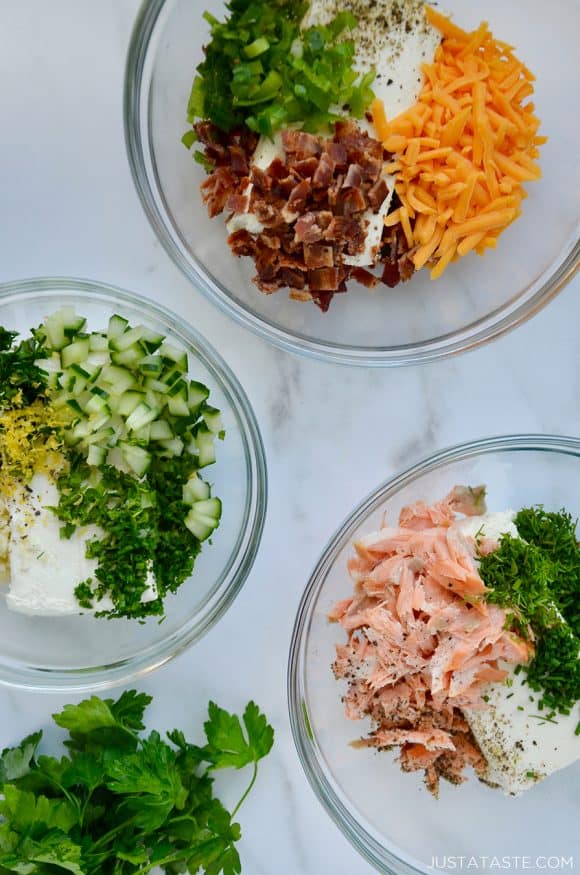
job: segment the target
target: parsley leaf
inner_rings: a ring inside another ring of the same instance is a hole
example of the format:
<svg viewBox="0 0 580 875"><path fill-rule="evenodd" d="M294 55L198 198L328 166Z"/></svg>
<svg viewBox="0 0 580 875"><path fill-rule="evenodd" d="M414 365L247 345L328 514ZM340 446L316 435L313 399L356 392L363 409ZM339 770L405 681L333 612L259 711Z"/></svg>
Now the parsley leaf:
<svg viewBox="0 0 580 875"><path fill-rule="evenodd" d="M62 711L53 715L54 722L59 726L70 731L72 737L85 735L96 729L116 726L116 721L108 703L98 697L94 696L89 699L83 701L77 705L65 705Z"/></svg>
<svg viewBox="0 0 580 875"><path fill-rule="evenodd" d="M234 817L256 781L257 762L271 750L274 732L253 702L249 703L241 719L210 703L205 747L190 744L180 729L169 733L167 742L155 731L142 735L144 711L152 698L132 690L124 692L117 700L92 697L74 705L67 705L53 717L56 724L68 731L69 756L58 758L36 754L42 733L27 736L18 747L5 750L0 757L0 871L31 875L62 871L80 875L146 875L158 866L169 875L187 872L211 875L239 875L242 866L236 847L242 832ZM232 814L213 795L212 768L237 767L253 763L250 783Z"/></svg>
<svg viewBox="0 0 580 875"><path fill-rule="evenodd" d="M37 829L42 826L49 829L56 828L66 833L74 826L77 820L77 812L68 800L50 799L42 795L36 796L32 793L23 791L11 784L5 784L3 790L3 798L0 802L0 814L10 822L12 828L20 832L27 832L33 828Z"/></svg>
<svg viewBox="0 0 580 875"><path fill-rule="evenodd" d="M239 718L218 707L215 703L210 702L208 711L209 719L204 725L208 743L203 750L204 758L216 769L231 767L239 769L250 763L256 763L270 751L273 743L273 731L253 701L248 704L244 713L243 720L247 735L246 739Z"/></svg>
<svg viewBox="0 0 580 875"><path fill-rule="evenodd" d="M13 781L27 774L30 770L37 749L42 737L42 732L38 732L25 737L18 747L4 749L0 757L0 784L9 781Z"/></svg>
<svg viewBox="0 0 580 875"><path fill-rule="evenodd" d="M152 701L152 697L144 693L138 693L134 690L130 690L122 693L121 697L116 701L110 700L106 700L113 715L118 723L129 729L136 730L144 730L144 725L143 718L145 710Z"/></svg>

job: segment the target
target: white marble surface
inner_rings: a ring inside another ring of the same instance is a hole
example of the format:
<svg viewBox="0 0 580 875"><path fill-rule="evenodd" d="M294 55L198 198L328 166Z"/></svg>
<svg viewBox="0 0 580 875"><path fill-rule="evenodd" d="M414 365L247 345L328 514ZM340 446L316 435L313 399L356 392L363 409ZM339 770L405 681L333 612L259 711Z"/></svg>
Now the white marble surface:
<svg viewBox="0 0 580 875"><path fill-rule="evenodd" d="M329 820L310 790L295 753L288 724L285 680L287 653L293 619L305 582L326 540L355 503L379 481L439 447L478 436L529 430L580 434L580 348L578 340L580 278L570 285L543 313L511 335L472 354L424 368L371 372L334 368L278 352L238 328L194 292L158 245L141 209L128 170L123 138L121 101L125 51L138 2L132 0L0 0L0 281L38 275L75 275L108 281L162 301L196 325L220 350L249 393L261 426L269 463L270 505L262 546L256 564L234 608L197 647L139 685L156 696L149 721L162 727L199 727L209 696L234 710L254 696L276 724L276 751L263 765L260 781L243 811L244 836L241 850L247 875L362 875L371 871ZM22 735L47 722L48 715L63 703L63 697L21 694L0 689L0 747L18 741ZM227 655L222 641L231 642Z"/></svg>

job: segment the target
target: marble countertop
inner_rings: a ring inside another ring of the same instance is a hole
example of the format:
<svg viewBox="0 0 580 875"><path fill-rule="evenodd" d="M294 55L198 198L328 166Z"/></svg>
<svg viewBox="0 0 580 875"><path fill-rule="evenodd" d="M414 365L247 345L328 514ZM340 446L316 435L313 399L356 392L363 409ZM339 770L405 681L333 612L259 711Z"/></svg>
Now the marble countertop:
<svg viewBox="0 0 580 875"><path fill-rule="evenodd" d="M370 869L337 830L311 792L296 755L288 723L285 676L288 648L295 612L305 584L323 545L355 503L379 482L432 451L457 442L495 433L534 431L580 434L580 345L580 276L536 318L506 337L473 353L426 367L372 371L336 368L279 352L242 330L195 293L159 245L142 211L129 174L122 131L122 88L125 52L139 0L2 0L0 7L0 84L2 115L0 146L0 281L40 275L69 275L103 280L154 298L162 295L165 304L190 321L217 346L249 394L261 426L269 464L270 504L262 545L253 570L234 607L199 645L138 685L156 697L150 713L150 725L198 728L210 696L234 711L254 697L276 725L277 743L243 812L241 854L248 875L365 875ZM26 694L0 689L0 748L13 743L46 721L67 697ZM356 454L356 477L352 448L358 445L360 422L374 423L365 433L365 452ZM308 489L291 489L297 470ZM343 398L350 398L350 416L345 420ZM307 442L301 438L314 420L316 425ZM322 490L325 502L311 501ZM231 642L227 654L221 641Z"/></svg>

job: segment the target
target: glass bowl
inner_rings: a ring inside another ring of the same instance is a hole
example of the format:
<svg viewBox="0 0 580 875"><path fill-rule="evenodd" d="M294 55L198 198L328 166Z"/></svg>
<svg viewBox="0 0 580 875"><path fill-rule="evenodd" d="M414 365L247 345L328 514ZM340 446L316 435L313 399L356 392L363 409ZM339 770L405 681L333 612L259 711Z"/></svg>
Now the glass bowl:
<svg viewBox="0 0 580 875"><path fill-rule="evenodd" d="M52 618L30 617L8 610L4 598L0 599L0 684L34 690L88 691L128 682L160 666L200 639L226 611L240 590L252 566L261 537L265 514L267 487L265 460L260 434L249 401L234 375L208 342L176 315L137 295L105 285L73 279L34 279L0 285L0 325L26 334L47 315L63 305L74 305L78 313L87 317L88 326L100 331L112 313L119 313L135 324L143 324L164 335L189 352L191 376L210 387L212 404L221 409L227 433L224 442L218 442L216 463L206 471L223 502L222 523L196 560L193 576L165 600L166 615L162 623L155 616L144 623L124 619L108 620L85 615Z"/></svg>
<svg viewBox="0 0 580 875"><path fill-rule="evenodd" d="M281 348L334 362L372 366L402 365L429 361L479 346L524 322L555 296L578 268L580 203L577 184L576 145L580 139L580 116L569 109L576 104L576 84L580 78L580 55L577 50L577 35L580 29L580 5L574 0L560 0L548 4L541 0L489 0L483 5L447 0L445 6L462 26L475 29L484 16L497 37L515 45L519 56L537 76L535 103L549 141L542 149L543 180L531 185L522 216L502 236L497 249L480 258L472 254L453 266L433 285L426 270L393 290L382 287L374 292L352 285L347 295L338 295L325 315L315 305L290 300L286 289L267 297L252 284L253 261L233 257L227 245L223 216L210 221L198 191L205 174L179 140L186 129L186 108L196 65L200 62L209 29L201 14L204 9L223 16L224 0L144 0L136 21L127 60L125 88L125 133L130 165L140 199L161 244L192 284L237 321Z"/></svg>
<svg viewBox="0 0 580 875"><path fill-rule="evenodd" d="M366 724L345 719L341 697L343 689L331 671L335 644L345 640L340 627L326 620L333 603L352 594L352 586L346 567L353 540L380 527L384 511L394 521L402 507L418 499L438 500L456 484L487 484L490 511L539 503L554 511L564 506L576 517L580 516L580 439L537 435L518 435L486 439L441 451L379 487L354 510L327 545L302 597L293 633L288 676L290 718L295 742L306 774L318 798L351 843L381 872L420 873L436 869L467 868L467 860L475 858L470 868L489 869L491 858L511 858L502 868L543 868L537 859L555 857L561 861L578 851L578 839L571 826L580 821L580 761L547 779L518 798L507 797L472 777L459 788L442 781L438 801L427 792L419 773L402 773L392 753L352 748L348 743L364 734ZM526 866L520 862L523 855L529 860Z"/></svg>

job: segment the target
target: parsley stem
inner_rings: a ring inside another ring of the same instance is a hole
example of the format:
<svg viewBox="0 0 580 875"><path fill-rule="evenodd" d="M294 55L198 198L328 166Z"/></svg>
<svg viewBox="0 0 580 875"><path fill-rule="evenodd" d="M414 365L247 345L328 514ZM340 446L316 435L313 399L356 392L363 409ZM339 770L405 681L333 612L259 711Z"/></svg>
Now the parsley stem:
<svg viewBox="0 0 580 875"><path fill-rule="evenodd" d="M258 766L257 762L254 762L253 767L253 772L251 780L246 790L235 807L232 813L231 817L232 821L238 811L251 791L253 787L257 777L258 771Z"/></svg>
<svg viewBox="0 0 580 875"><path fill-rule="evenodd" d="M106 844L117 834L122 831L127 827L133 824L135 820L135 815L118 825L106 833L93 843L91 850L93 851L104 844Z"/></svg>

